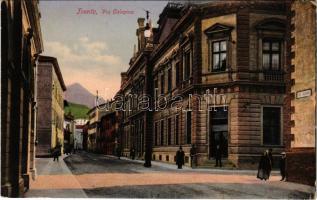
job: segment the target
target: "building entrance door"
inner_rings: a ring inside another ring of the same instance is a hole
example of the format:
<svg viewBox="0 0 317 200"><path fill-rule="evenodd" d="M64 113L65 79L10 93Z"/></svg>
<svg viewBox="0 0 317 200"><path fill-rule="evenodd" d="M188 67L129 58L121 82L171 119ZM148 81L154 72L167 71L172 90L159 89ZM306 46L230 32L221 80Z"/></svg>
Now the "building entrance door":
<svg viewBox="0 0 317 200"><path fill-rule="evenodd" d="M219 145L221 149L223 159L228 157L228 111L226 110L222 107L217 107L216 110L218 111L209 111L209 158L214 158L216 154L216 149L217 145Z"/></svg>

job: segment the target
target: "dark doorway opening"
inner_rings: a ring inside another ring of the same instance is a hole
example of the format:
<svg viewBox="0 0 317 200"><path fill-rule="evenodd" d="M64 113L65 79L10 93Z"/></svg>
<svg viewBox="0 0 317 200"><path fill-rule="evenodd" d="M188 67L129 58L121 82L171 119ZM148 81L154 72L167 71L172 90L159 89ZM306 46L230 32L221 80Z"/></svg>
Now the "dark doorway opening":
<svg viewBox="0 0 317 200"><path fill-rule="evenodd" d="M214 158L216 154L216 145L220 145L221 150L223 159L228 157L228 111L223 107L217 107L216 110L209 111L209 158Z"/></svg>

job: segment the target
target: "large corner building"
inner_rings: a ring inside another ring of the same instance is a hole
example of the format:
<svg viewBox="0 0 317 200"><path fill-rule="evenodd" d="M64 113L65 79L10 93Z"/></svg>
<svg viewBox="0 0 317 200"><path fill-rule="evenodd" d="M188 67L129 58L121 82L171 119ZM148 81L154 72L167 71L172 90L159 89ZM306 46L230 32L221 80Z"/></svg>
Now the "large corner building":
<svg viewBox="0 0 317 200"><path fill-rule="evenodd" d="M291 101L290 96L291 88L289 84L290 76L290 30L289 19L290 5L289 1L233 1L229 3L224 1L216 1L208 3L183 5L169 2L160 15L157 28L153 29L151 38L144 38L143 33L147 26L143 18L138 19L137 37L138 41L137 49L131 59L129 69L122 74L122 84L119 94L124 95L126 108L124 113L122 122L124 155L129 155L129 149L134 148L140 158L147 160L148 155L154 160L174 163L176 150L181 144L185 152L185 164L189 166L190 160L189 151L192 144L197 146L197 165L212 163L215 156L215 147L221 142L223 146L223 156L226 162L240 168L256 168L261 154L267 149L272 148L274 160L279 159L279 154L286 149L290 148L291 139L290 109ZM130 96L144 94L153 97L152 111L141 111L136 108L141 100Z"/></svg>

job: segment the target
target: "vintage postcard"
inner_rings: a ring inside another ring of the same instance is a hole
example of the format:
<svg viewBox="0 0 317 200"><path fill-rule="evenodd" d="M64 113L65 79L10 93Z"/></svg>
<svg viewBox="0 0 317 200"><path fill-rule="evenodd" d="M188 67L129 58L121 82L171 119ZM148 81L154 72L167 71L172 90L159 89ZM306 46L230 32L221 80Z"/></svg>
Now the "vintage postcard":
<svg viewBox="0 0 317 200"><path fill-rule="evenodd" d="M316 50L316 0L240 0L180 1L80 1L18 0L1 0L1 196L12 198L83 198L204 199L315 199L316 185L316 79L317 75Z"/></svg>

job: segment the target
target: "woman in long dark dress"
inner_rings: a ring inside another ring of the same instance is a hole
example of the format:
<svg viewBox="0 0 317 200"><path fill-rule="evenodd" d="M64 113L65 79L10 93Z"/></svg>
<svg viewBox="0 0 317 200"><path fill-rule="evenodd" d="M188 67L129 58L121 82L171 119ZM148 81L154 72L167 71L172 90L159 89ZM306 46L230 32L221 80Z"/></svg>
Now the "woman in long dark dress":
<svg viewBox="0 0 317 200"><path fill-rule="evenodd" d="M269 179L271 170L271 162L269 156L268 151L265 151L261 157L260 160L258 170L257 178L262 179L260 180L265 180Z"/></svg>

